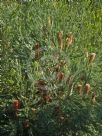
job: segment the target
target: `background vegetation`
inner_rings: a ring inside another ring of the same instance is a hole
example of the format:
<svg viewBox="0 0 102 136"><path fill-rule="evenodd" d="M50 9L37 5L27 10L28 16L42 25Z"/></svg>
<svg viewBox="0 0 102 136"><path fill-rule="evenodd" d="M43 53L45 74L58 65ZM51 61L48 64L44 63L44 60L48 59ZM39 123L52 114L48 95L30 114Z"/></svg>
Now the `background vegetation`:
<svg viewBox="0 0 102 136"><path fill-rule="evenodd" d="M58 0L36 0L30 2L4 0L0 2L0 23L1 35L0 33L1 41L1 79L0 102L0 135L3 136L102 136L102 49L101 38L102 34L101 29L101 24L102 4L101 0ZM92 59L92 53L95 53Z"/></svg>

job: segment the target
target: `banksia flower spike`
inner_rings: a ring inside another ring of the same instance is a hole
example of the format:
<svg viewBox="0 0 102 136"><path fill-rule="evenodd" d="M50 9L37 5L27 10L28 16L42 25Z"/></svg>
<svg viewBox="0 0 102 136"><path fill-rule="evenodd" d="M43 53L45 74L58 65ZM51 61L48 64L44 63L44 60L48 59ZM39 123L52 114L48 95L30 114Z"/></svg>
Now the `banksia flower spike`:
<svg viewBox="0 0 102 136"><path fill-rule="evenodd" d="M81 95L82 95L82 86L83 85L79 84L77 86L78 93Z"/></svg>
<svg viewBox="0 0 102 136"><path fill-rule="evenodd" d="M35 112L37 110L35 108L31 108L32 112Z"/></svg>
<svg viewBox="0 0 102 136"><path fill-rule="evenodd" d="M20 108L20 104L19 100L14 100L12 104L12 106L14 110L18 110Z"/></svg>
<svg viewBox="0 0 102 136"><path fill-rule="evenodd" d="M52 24L52 19L50 15L48 18L48 22L49 28Z"/></svg>
<svg viewBox="0 0 102 136"><path fill-rule="evenodd" d="M60 69L60 65L57 64L55 67L55 71L58 72Z"/></svg>
<svg viewBox="0 0 102 136"><path fill-rule="evenodd" d="M58 32L57 35L58 44L61 49L63 48L63 45L62 34L61 32Z"/></svg>
<svg viewBox="0 0 102 136"><path fill-rule="evenodd" d="M40 44L38 42L33 46L32 50L36 51L35 52L35 56L34 57L35 59L39 59L41 57L42 51Z"/></svg>
<svg viewBox="0 0 102 136"><path fill-rule="evenodd" d="M60 60L60 65L61 67L65 65L66 64L65 60Z"/></svg>
<svg viewBox="0 0 102 136"><path fill-rule="evenodd" d="M96 102L96 95L97 94L93 93L92 98L91 100L94 105Z"/></svg>
<svg viewBox="0 0 102 136"><path fill-rule="evenodd" d="M45 86L46 84L45 80L40 79L35 82L35 86Z"/></svg>
<svg viewBox="0 0 102 136"><path fill-rule="evenodd" d="M43 99L44 103L51 102L51 97L47 94L43 94Z"/></svg>
<svg viewBox="0 0 102 136"><path fill-rule="evenodd" d="M60 120L63 121L65 119L64 116L60 116Z"/></svg>
<svg viewBox="0 0 102 136"><path fill-rule="evenodd" d="M29 125L29 121L30 120L26 119L23 124L24 128L29 128L30 124Z"/></svg>
<svg viewBox="0 0 102 136"><path fill-rule="evenodd" d="M73 36L71 32L70 32L66 34L66 40L68 48L72 43L73 41Z"/></svg>
<svg viewBox="0 0 102 136"><path fill-rule="evenodd" d="M86 60L89 56L88 52L85 52L85 54Z"/></svg>
<svg viewBox="0 0 102 136"><path fill-rule="evenodd" d="M60 72L58 72L57 75L57 80L60 81L64 79L64 73Z"/></svg>
<svg viewBox="0 0 102 136"><path fill-rule="evenodd" d="M35 52L35 59L39 59L41 54L40 48L39 50L38 48Z"/></svg>
<svg viewBox="0 0 102 136"><path fill-rule="evenodd" d="M85 91L87 95L89 94L90 90L91 89L90 84L87 83L85 86Z"/></svg>
<svg viewBox="0 0 102 136"><path fill-rule="evenodd" d="M38 43L37 43L33 46L32 50L36 50L40 48L40 44Z"/></svg>
<svg viewBox="0 0 102 136"><path fill-rule="evenodd" d="M91 53L89 60L89 65L95 58L96 54L95 53Z"/></svg>
<svg viewBox="0 0 102 136"><path fill-rule="evenodd" d="M61 112L60 106L56 106L54 110L54 113L58 113Z"/></svg>

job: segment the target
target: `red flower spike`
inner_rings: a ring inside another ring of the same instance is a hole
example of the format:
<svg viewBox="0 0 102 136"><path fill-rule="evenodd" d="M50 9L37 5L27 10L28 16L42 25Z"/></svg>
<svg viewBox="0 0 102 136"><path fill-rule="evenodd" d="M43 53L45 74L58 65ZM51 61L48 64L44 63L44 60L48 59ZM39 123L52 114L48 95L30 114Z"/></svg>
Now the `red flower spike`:
<svg viewBox="0 0 102 136"><path fill-rule="evenodd" d="M14 110L15 109L16 110L20 108L20 104L19 100L13 100L12 106Z"/></svg>

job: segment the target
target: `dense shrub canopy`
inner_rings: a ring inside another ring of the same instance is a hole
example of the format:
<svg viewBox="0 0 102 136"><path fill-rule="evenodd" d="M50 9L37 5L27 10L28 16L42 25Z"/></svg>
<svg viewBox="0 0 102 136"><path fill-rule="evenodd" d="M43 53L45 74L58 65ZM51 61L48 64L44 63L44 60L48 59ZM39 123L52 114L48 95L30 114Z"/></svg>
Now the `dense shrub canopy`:
<svg viewBox="0 0 102 136"><path fill-rule="evenodd" d="M102 57L101 22L102 4L101 0L51 0L41 0L29 1L19 0L15 1L5 0L1 0L0 15L0 26L1 32L0 36L1 38L0 42L1 46L1 79L0 102L0 135L3 136L72 136L102 136Z"/></svg>

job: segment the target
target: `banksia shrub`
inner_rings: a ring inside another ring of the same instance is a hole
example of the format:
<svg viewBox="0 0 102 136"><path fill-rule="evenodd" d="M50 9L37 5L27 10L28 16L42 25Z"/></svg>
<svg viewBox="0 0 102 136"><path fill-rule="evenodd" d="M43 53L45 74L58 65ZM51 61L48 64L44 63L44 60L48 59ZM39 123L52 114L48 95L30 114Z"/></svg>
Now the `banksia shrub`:
<svg viewBox="0 0 102 136"><path fill-rule="evenodd" d="M101 56L100 35L101 34L100 29L100 0L93 1L89 0L41 0L37 0L30 2L32 0L16 0L14 1L0 0L0 27L2 31L1 38L1 75L0 102L0 136L102 136L102 102L101 67ZM95 64L91 66L92 62L94 62L96 55L95 53L89 53L90 49L97 53L97 58ZM93 89L97 89L97 98L95 93L93 93ZM74 32L73 33L69 32L66 35L66 30ZM93 7L95 11L92 11ZM74 41L74 36L75 38L75 44ZM72 49L72 44L74 45Z"/></svg>

